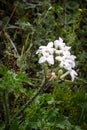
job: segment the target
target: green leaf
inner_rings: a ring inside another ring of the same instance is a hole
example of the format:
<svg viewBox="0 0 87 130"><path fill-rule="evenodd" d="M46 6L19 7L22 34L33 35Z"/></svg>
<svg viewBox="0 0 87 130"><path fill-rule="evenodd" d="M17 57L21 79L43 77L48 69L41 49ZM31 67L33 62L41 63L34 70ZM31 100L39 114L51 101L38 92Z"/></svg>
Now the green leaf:
<svg viewBox="0 0 87 130"><path fill-rule="evenodd" d="M28 22L23 21L19 19L15 24L21 26L22 29L26 29L28 28L32 30L33 30L33 28L32 24L31 24Z"/></svg>
<svg viewBox="0 0 87 130"><path fill-rule="evenodd" d="M17 74L16 78L20 80L19 81L26 83L27 83L32 86L34 86L34 85L30 80L26 74L22 72L21 72Z"/></svg>
<svg viewBox="0 0 87 130"><path fill-rule="evenodd" d="M17 119L16 121L15 119L12 124L10 126L9 130L19 130L18 123Z"/></svg>

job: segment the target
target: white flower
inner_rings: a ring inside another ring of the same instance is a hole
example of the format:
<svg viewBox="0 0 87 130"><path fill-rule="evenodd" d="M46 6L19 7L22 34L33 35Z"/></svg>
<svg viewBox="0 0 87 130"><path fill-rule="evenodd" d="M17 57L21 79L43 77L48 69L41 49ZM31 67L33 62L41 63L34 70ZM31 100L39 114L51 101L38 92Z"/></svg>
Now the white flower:
<svg viewBox="0 0 87 130"><path fill-rule="evenodd" d="M54 59L53 55L50 55L50 54L46 52L42 54L44 55L40 57L39 62L40 64L46 62L50 65L53 65L54 63Z"/></svg>
<svg viewBox="0 0 87 130"><path fill-rule="evenodd" d="M75 67L75 61L70 60L66 60L66 61L68 65L66 66L65 64L64 68L67 70L71 70L70 69Z"/></svg>
<svg viewBox="0 0 87 130"><path fill-rule="evenodd" d="M74 80L78 74L77 74L75 70L71 69L69 72L72 80L73 82Z"/></svg>
<svg viewBox="0 0 87 130"><path fill-rule="evenodd" d="M59 64L58 63L59 67L66 69L64 70L68 70L67 71L63 76L64 77L69 74L70 74L72 81L74 81L74 80L77 75L76 71L73 69L75 66L75 62L76 56L72 55L71 56L70 49L71 47L65 45L65 43L64 43L62 38L60 36L59 39L54 41L54 43L52 42L50 42L46 45L48 46L40 46L36 53L37 54L41 54L41 56L39 60L39 62L40 64L46 62L50 65L53 65L54 63L54 57L56 61L57 60ZM54 72L53 74L52 72L52 78L53 80L55 76L56 77Z"/></svg>
<svg viewBox="0 0 87 130"><path fill-rule="evenodd" d="M77 58L73 55L69 55L71 56L67 55L66 60L66 61L68 64L68 66L65 65L64 68L67 70L69 70L75 67L75 58Z"/></svg>
<svg viewBox="0 0 87 130"><path fill-rule="evenodd" d="M71 47L66 46L62 48L62 54L65 55L70 56L70 49Z"/></svg>
<svg viewBox="0 0 87 130"><path fill-rule="evenodd" d="M70 70L75 67L75 62L73 58L75 58L71 56L73 55L70 55L70 57L66 55L64 56L56 56L56 58L54 58L60 62L59 66L66 69L66 70Z"/></svg>
<svg viewBox="0 0 87 130"><path fill-rule="evenodd" d="M69 64L66 60L66 57L64 56L56 56L56 58L55 59L60 62L59 66L62 68L66 68L64 69L69 68L70 68Z"/></svg>
<svg viewBox="0 0 87 130"><path fill-rule="evenodd" d="M71 70L72 68L72 64L70 64L66 59L65 61L61 61L59 65L61 67L67 70Z"/></svg>
<svg viewBox="0 0 87 130"><path fill-rule="evenodd" d="M36 54L40 54L38 53L43 54L45 52L49 52L47 53L52 54L54 53L53 42L49 42L47 46L40 46L36 53Z"/></svg>
<svg viewBox="0 0 87 130"><path fill-rule="evenodd" d="M58 48L61 49L65 46L65 43L63 43L63 39L59 37L59 40L55 40L54 43L55 48L58 49Z"/></svg>

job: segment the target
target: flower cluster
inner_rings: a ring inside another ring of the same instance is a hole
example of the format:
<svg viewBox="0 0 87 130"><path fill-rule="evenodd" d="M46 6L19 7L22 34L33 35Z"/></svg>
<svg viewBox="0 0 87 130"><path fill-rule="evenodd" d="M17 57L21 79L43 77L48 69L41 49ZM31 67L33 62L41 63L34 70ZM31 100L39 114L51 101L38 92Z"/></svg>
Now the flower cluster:
<svg viewBox="0 0 87 130"><path fill-rule="evenodd" d="M40 64L46 62L50 65L54 65L55 62L53 61L58 61L60 69L61 68L65 68L63 69L67 70L70 75L72 79L73 82L74 80L77 75L76 71L73 69L75 66L75 62L76 56L72 55L71 56L70 49L71 47L65 45L65 43L64 43L62 38L59 37L59 39L54 41L55 42L50 42L46 45L48 46L40 46L36 53L37 54L41 54L41 56L39 60L39 62Z"/></svg>

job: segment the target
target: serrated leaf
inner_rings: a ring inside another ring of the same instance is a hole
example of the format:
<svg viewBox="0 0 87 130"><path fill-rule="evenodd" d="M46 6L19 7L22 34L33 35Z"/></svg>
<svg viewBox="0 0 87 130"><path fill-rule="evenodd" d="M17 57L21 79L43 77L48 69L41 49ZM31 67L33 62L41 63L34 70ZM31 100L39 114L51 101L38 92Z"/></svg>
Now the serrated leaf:
<svg viewBox="0 0 87 130"><path fill-rule="evenodd" d="M27 83L32 86L34 86L34 85L30 80L25 73L21 72L17 74L16 78L17 78L22 82Z"/></svg>

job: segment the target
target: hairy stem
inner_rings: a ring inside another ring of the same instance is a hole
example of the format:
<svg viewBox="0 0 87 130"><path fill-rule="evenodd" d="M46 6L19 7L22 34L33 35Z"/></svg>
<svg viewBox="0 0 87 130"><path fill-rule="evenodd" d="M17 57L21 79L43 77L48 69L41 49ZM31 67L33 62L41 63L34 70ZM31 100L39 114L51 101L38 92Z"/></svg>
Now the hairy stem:
<svg viewBox="0 0 87 130"><path fill-rule="evenodd" d="M40 86L40 87L36 93L30 100L26 102L26 104L22 106L20 110L15 114L11 121L11 122L23 112L27 107L31 105L32 101L33 102L43 89L45 84L45 77L44 77Z"/></svg>
<svg viewBox="0 0 87 130"><path fill-rule="evenodd" d="M8 125L10 121L9 106L8 101L8 93L4 91L2 97L3 101L3 105L5 116L5 129L8 130Z"/></svg>
<svg viewBox="0 0 87 130"><path fill-rule="evenodd" d="M4 32L11 19L15 11L18 6L18 1L14 8L10 16L10 17L7 22L4 28Z"/></svg>
<svg viewBox="0 0 87 130"><path fill-rule="evenodd" d="M9 41L11 45L14 49L15 52L17 56L19 55L17 49L15 45L11 39L8 33L6 32L4 32L4 34L7 40L9 40Z"/></svg>
<svg viewBox="0 0 87 130"><path fill-rule="evenodd" d="M64 27L66 28L67 23L66 14L66 4L67 0L64 0Z"/></svg>

